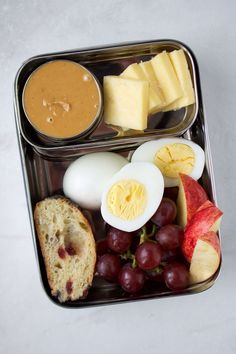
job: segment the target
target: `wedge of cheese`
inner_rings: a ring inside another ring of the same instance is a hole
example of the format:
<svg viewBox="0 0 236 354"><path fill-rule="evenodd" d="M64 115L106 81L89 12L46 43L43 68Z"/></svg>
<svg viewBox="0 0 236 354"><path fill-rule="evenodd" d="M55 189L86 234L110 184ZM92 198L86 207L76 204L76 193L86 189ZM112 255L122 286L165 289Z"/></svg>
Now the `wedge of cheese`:
<svg viewBox="0 0 236 354"><path fill-rule="evenodd" d="M156 77L157 80L163 93L166 104L167 106L178 99L183 96L183 91L178 80L170 59L169 56L166 51L164 51L154 57L151 61Z"/></svg>
<svg viewBox="0 0 236 354"><path fill-rule="evenodd" d="M187 61L183 50L182 49L180 50L176 50L169 53L169 56L176 73L178 80L183 91L183 97L182 97L178 99L173 103L166 107L165 107L164 111L175 110L182 108L194 103L195 101L195 97L192 82L191 76L189 71Z"/></svg>
<svg viewBox="0 0 236 354"><path fill-rule="evenodd" d="M146 79L149 81L151 89L153 90L158 97L160 102L160 104L157 108L157 111L161 111L162 108L166 106L166 103L164 98L163 93L157 80L155 74L150 60L148 61L139 63L139 67L140 67L144 74Z"/></svg>
<svg viewBox="0 0 236 354"><path fill-rule="evenodd" d="M157 111L162 105L162 100L160 96L161 95L158 95L157 91L153 89L153 87L150 82L148 78L143 71L139 64L135 63L130 65L122 72L120 76L124 78L136 79L145 81L145 80L149 82L150 87L149 96L149 104L148 113L153 113Z"/></svg>
<svg viewBox="0 0 236 354"><path fill-rule="evenodd" d="M104 119L105 123L125 128L137 130L143 130L147 128L147 123L149 100L149 84L147 81L132 79L128 79L118 76L105 76L103 81L104 95Z"/></svg>

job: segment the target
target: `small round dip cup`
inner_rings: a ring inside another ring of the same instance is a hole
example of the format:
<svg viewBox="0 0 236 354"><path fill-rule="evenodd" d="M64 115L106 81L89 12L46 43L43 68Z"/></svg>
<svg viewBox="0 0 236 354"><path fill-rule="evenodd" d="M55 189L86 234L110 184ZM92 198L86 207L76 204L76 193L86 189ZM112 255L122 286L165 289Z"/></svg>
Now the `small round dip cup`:
<svg viewBox="0 0 236 354"><path fill-rule="evenodd" d="M26 82L23 90L22 101L23 107L26 117L31 125L36 131L40 139L47 144L65 144L85 137L92 133L101 121L103 104L102 103L102 95L100 86L94 75L87 69L81 65L73 61L67 60L54 60L41 65L30 75Z"/></svg>

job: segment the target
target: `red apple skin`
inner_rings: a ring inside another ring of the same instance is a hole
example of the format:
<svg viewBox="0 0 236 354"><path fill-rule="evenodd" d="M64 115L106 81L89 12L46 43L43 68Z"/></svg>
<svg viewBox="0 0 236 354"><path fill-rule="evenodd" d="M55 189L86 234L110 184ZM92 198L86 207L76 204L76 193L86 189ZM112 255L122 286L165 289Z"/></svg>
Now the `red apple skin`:
<svg viewBox="0 0 236 354"><path fill-rule="evenodd" d="M187 261L191 263L191 260L196 243L199 237L205 234L210 231L211 227L220 219L223 214L216 206L212 205L212 206L204 208L201 206L195 214L187 226L184 233L184 239L182 245L182 252Z"/></svg>
<svg viewBox="0 0 236 354"><path fill-rule="evenodd" d="M180 185L178 198L177 203L178 209L182 217L180 220L182 219L181 226L184 227L188 224L197 210L204 202L208 200L208 196L202 186L195 180L191 177L185 174L180 173ZM181 203L185 203L186 204L185 208ZM186 216L184 210L186 210Z"/></svg>
<svg viewBox="0 0 236 354"><path fill-rule="evenodd" d="M197 210L197 212L204 209L211 207L214 207L214 204L210 201L208 200L204 202Z"/></svg>

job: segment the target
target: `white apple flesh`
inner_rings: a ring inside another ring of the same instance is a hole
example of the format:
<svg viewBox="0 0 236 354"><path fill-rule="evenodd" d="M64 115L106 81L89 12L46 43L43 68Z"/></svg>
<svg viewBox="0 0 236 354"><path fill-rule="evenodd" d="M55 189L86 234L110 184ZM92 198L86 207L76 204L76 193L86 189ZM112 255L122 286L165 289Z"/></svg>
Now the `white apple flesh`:
<svg viewBox="0 0 236 354"><path fill-rule="evenodd" d="M178 212L177 217L178 223L181 227L185 227L190 221L197 210L204 202L208 200L207 194L200 184L195 180L191 177L185 174L180 174L179 177L180 177L179 190L177 202L177 208Z"/></svg>
<svg viewBox="0 0 236 354"><path fill-rule="evenodd" d="M198 283L206 280L212 276L217 270L219 266L221 257L220 246L219 238L215 232L210 231L204 235L200 236L197 241L193 254L191 261L190 268L189 273L190 271L190 283Z"/></svg>

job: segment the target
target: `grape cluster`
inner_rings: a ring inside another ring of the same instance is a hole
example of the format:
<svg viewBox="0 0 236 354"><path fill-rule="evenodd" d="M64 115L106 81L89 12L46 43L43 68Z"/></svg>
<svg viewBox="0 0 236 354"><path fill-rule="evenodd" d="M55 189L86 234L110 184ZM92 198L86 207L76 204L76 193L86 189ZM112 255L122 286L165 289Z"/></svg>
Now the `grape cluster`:
<svg viewBox="0 0 236 354"><path fill-rule="evenodd" d="M164 197L157 210L148 223L138 232L131 233L119 230L113 227L108 227L107 235L105 239L97 242L97 252L98 256L97 269L97 274L108 281L118 283L127 293L135 293L141 290L147 280L164 283L170 290L180 290L187 287L189 280L189 273L187 267L181 259L181 254L180 250L184 235L183 229L178 225L174 224L177 211L175 202L169 198Z"/></svg>

